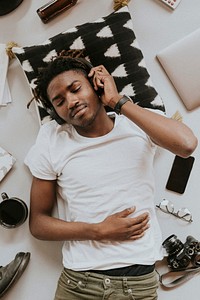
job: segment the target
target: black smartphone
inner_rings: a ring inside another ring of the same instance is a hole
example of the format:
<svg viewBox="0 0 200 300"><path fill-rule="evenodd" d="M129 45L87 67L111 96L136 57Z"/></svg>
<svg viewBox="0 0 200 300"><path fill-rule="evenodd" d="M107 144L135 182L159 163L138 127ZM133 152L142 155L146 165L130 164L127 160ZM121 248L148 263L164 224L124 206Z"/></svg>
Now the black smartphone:
<svg viewBox="0 0 200 300"><path fill-rule="evenodd" d="M174 159L170 173L168 179L166 186L166 189L182 194L184 193L190 174L192 169L195 158L192 156L187 157L189 158L183 158L176 155Z"/></svg>

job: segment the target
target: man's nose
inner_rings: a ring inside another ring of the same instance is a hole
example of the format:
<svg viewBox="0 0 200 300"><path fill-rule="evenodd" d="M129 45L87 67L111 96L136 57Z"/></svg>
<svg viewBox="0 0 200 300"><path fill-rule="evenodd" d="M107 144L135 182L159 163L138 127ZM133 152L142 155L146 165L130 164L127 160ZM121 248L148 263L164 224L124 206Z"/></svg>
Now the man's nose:
<svg viewBox="0 0 200 300"><path fill-rule="evenodd" d="M67 101L68 105L68 109L71 109L77 106L79 103L78 99L74 97L70 97L72 98L68 98Z"/></svg>

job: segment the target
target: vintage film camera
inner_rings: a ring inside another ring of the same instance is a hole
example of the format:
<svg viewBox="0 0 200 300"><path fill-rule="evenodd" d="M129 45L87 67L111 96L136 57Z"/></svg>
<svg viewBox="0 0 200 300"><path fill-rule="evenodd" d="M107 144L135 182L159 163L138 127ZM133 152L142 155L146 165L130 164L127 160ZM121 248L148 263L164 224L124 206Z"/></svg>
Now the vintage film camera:
<svg viewBox="0 0 200 300"><path fill-rule="evenodd" d="M200 266L200 242L198 242L195 238L191 236L187 236L186 241L187 242L183 243L178 239L176 235L172 234L174 235L169 236L162 244L164 248L165 248L168 255L167 258L168 266L172 269L177 271L178 270L183 270L187 268L190 264L192 267L196 267Z"/></svg>

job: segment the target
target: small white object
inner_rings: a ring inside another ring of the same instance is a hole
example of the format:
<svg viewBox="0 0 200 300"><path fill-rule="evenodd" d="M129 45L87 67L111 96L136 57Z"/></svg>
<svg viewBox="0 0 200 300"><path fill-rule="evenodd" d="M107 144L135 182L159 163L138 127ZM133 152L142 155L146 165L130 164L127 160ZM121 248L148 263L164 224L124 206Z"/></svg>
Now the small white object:
<svg viewBox="0 0 200 300"><path fill-rule="evenodd" d="M6 44L0 44L0 106L4 106L11 102L12 101L8 84L7 79L7 72L9 63L9 59L5 49L6 49Z"/></svg>
<svg viewBox="0 0 200 300"><path fill-rule="evenodd" d="M181 1L182 0L159 0L162 2L172 9L175 9Z"/></svg>
<svg viewBox="0 0 200 300"><path fill-rule="evenodd" d="M7 104L12 102L12 100L9 87L7 77L5 80L5 84L2 96L0 102L0 106L6 106Z"/></svg>
<svg viewBox="0 0 200 300"><path fill-rule="evenodd" d="M16 161L16 158L6 150L0 146L0 182L3 179L13 166Z"/></svg>

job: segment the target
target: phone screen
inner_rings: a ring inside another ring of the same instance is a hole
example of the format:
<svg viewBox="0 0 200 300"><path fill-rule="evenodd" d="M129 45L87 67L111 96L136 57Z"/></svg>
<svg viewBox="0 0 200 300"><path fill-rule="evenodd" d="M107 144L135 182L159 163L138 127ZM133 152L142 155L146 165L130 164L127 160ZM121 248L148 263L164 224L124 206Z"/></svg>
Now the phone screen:
<svg viewBox="0 0 200 300"><path fill-rule="evenodd" d="M168 179L166 186L167 189L178 193L183 194L185 190L193 165L194 161L194 157L191 156L187 158L183 158L178 156L175 156L170 173Z"/></svg>

